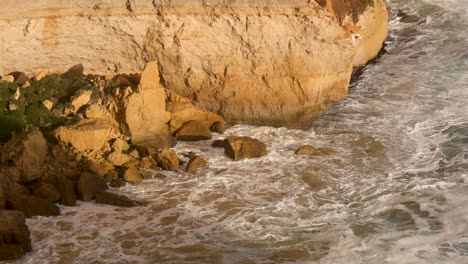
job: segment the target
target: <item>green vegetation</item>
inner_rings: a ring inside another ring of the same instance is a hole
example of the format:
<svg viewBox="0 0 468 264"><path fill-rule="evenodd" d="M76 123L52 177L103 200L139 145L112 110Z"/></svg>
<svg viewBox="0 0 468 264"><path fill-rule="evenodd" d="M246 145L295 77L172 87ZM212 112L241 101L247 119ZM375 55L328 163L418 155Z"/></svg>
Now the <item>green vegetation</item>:
<svg viewBox="0 0 468 264"><path fill-rule="evenodd" d="M60 117L53 114L54 110L63 110L64 106L69 102L71 96L81 89L97 92L98 88L92 85L87 79L82 76L78 76L71 78L63 79L57 74L47 76L39 81L32 83L28 88L21 88L17 83L9 83L0 81L0 141L7 141L13 131L22 131L26 126L37 127L43 130L50 130L64 123L64 117ZM46 100L54 101L55 105L50 112L43 103ZM19 97L14 95L19 89ZM10 105L13 106L10 110Z"/></svg>

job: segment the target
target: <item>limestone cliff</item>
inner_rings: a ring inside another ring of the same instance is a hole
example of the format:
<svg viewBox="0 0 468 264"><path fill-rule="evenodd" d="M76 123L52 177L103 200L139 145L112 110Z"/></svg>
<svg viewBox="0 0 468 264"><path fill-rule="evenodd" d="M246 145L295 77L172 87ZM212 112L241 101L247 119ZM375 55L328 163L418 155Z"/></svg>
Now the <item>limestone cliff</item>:
<svg viewBox="0 0 468 264"><path fill-rule="evenodd" d="M140 72L148 61L158 61L162 86L190 99L195 104L205 109L219 113L228 120L256 124L287 125L299 126L323 109L331 102L338 100L346 94L353 67L363 65L378 53L387 34L387 11L383 0L256 0L252 1L196 0L50 0L46 1L24 0L20 4L15 0L3 0L0 9L0 75L17 70L25 70L35 74L41 71L61 72L78 63L82 63L90 74L107 74Z"/></svg>

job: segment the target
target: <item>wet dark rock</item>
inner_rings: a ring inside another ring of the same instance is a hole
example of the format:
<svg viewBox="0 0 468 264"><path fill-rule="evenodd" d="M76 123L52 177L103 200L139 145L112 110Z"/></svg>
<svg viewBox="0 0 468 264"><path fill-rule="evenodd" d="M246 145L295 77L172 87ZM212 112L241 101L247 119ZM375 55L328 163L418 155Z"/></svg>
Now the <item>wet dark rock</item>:
<svg viewBox="0 0 468 264"><path fill-rule="evenodd" d="M4 210L0 210L0 261L16 260L23 256L26 252L30 252L32 250L30 238L30 233L28 228L25 223L25 217L21 212L17 211Z"/></svg>
<svg viewBox="0 0 468 264"><path fill-rule="evenodd" d="M117 178L119 179L116 179L110 182L110 186L113 188L118 188L122 187L126 185L126 182L121 178Z"/></svg>
<svg viewBox="0 0 468 264"><path fill-rule="evenodd" d="M76 188L76 183L73 181L64 176L57 176L56 179L56 185L55 185L60 195L60 203L67 206L75 206L76 204L77 199Z"/></svg>
<svg viewBox="0 0 468 264"><path fill-rule="evenodd" d="M8 199L7 208L9 209L16 210L21 212L28 218L35 216L55 216L60 215L60 211L58 207L51 202L47 200L38 197L23 195L16 197L12 197Z"/></svg>
<svg viewBox="0 0 468 264"><path fill-rule="evenodd" d="M106 191L104 192L100 192L96 194L96 203L106 204L116 206L126 207L130 207L142 205L142 203L131 199L125 196Z"/></svg>
<svg viewBox="0 0 468 264"><path fill-rule="evenodd" d="M225 141L223 140L215 140L212 144L211 146L217 148L224 148L225 144Z"/></svg>
<svg viewBox="0 0 468 264"><path fill-rule="evenodd" d="M33 196L41 198L49 201L53 203L54 203L60 200L60 194L54 186L54 185L47 183L39 183L35 188L33 192Z"/></svg>
<svg viewBox="0 0 468 264"><path fill-rule="evenodd" d="M225 154L229 157L236 161L243 159L250 158L265 156L267 153L265 144L259 140L248 137L244 137L230 136L225 139L224 142Z"/></svg>
<svg viewBox="0 0 468 264"><path fill-rule="evenodd" d="M102 177L98 176L94 174L84 172L81 175L77 185L77 193L79 198L84 201L90 201L94 199L95 199L96 193L100 192L105 191L109 188L108 187L106 180Z"/></svg>

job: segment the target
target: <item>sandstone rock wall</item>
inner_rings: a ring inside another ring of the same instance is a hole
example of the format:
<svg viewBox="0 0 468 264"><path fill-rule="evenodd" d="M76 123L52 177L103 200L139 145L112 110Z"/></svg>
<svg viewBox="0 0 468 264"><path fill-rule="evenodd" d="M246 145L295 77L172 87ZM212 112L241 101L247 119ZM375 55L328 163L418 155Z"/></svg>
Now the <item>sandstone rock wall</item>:
<svg viewBox="0 0 468 264"><path fill-rule="evenodd" d="M25 70L35 74L44 70L60 72L78 63L82 63L88 73L101 74L140 72L148 61L156 60L161 74L161 83L164 87L192 100L195 104L205 109L222 114L229 121L237 121L256 124L287 125L301 126L330 102L338 100L346 94L353 67L363 65L378 53L387 34L387 15L384 0L303 0L211 1L163 0L98 0L94 1L78 0L28 0L22 1L4 0L0 9L0 75L16 70Z"/></svg>

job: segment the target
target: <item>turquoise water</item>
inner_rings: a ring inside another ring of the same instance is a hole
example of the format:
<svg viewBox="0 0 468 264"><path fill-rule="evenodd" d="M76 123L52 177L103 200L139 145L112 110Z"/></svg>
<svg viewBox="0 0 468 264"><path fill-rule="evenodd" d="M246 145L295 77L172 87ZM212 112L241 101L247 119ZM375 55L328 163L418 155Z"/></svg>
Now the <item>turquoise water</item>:
<svg viewBox="0 0 468 264"><path fill-rule="evenodd" d="M468 112L468 2L464 0L441 1L431 0L389 0L391 15L390 34L384 55L366 68L360 78L354 82L347 97L313 123L308 131L265 127L237 126L230 128L226 134L252 136L267 142L269 154L264 158L234 162L225 157L221 150L210 148L211 142L181 143L176 148L179 153L193 151L208 159L209 167L193 175L168 174L165 180L156 179L115 191L150 201L146 207L123 209L83 202L78 208L64 208L60 217L27 220L32 233L34 251L17 263L468 263ZM304 144L311 144L324 150L321 156L301 157L293 154L295 149Z"/></svg>

